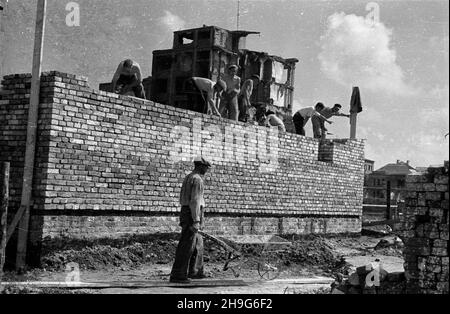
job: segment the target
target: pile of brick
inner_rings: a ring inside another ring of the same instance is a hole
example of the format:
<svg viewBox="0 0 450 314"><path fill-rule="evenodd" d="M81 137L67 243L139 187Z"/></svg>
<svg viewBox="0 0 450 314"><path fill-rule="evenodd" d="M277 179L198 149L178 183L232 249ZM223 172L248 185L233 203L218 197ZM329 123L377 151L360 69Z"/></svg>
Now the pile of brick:
<svg viewBox="0 0 450 314"><path fill-rule="evenodd" d="M387 272L377 260L377 261L364 266L358 267L355 272L350 275L348 279L333 283L331 294L397 294L405 292L405 276L404 272L393 272L391 273Z"/></svg>
<svg viewBox="0 0 450 314"><path fill-rule="evenodd" d="M405 260L405 271L408 293L449 293L449 257L448 253L449 235L449 200L448 177L448 160L442 168L429 168L426 174L408 176L406 186L409 191L405 203L403 222L395 228L405 244L404 256Z"/></svg>

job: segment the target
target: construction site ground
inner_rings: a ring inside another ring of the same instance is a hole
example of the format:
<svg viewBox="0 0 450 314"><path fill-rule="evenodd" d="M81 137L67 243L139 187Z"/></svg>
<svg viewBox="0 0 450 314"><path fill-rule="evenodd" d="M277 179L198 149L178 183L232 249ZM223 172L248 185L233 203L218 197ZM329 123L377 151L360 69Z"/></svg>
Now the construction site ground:
<svg viewBox="0 0 450 314"><path fill-rule="evenodd" d="M245 258L241 264L240 276L236 278L231 270L223 271L226 253L222 248L209 240L205 240L205 262L207 271L211 277L206 279L193 281L190 286L170 285L168 282L177 242L177 235L159 235L128 239L121 242L105 240L94 243L70 243L71 249L64 249L68 243L62 240L51 244L43 256L42 268L30 270L21 276L11 273L6 273L2 281L15 282L34 282L34 285L22 284L5 284L0 287L0 293L53 293L134 294L275 294L330 293L331 283L338 277L345 277L357 268L379 259L383 268L389 272L403 272L402 248L397 245L388 245L393 242L394 235L333 236L327 237L314 236L300 237L285 237L293 243L281 256L284 262L283 272L275 280L267 281L262 280L257 271L257 257L249 253L250 258ZM51 288L42 283L65 283L68 273L66 267L68 263L78 263L80 270L80 280L84 283L102 283L102 287L66 288ZM380 246L380 241L389 244Z"/></svg>

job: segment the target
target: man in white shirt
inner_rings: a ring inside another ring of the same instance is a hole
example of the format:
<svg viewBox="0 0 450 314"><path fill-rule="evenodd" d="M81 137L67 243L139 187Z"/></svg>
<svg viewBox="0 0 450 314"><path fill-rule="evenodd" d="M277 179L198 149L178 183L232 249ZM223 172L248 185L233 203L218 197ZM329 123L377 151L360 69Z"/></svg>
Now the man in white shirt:
<svg viewBox="0 0 450 314"><path fill-rule="evenodd" d="M266 117L266 126L271 127L278 127L278 130L282 132L286 132L286 130L285 126L283 122L274 112L269 110L270 111L267 111L265 115Z"/></svg>
<svg viewBox="0 0 450 314"><path fill-rule="evenodd" d="M311 117L316 116L330 124L332 124L332 122L327 119L319 113L325 107L322 103L318 103L314 108L312 107L308 107L301 109L294 114L293 119L296 131L297 134L305 136L306 133L304 127Z"/></svg>
<svg viewBox="0 0 450 314"><path fill-rule="evenodd" d="M199 91L208 107L208 114L212 114L211 113L220 117L221 116L214 101L217 99L219 99L223 91L226 90L226 85L224 81L220 80L216 83L209 79L200 77L192 77L191 82L198 91Z"/></svg>
<svg viewBox="0 0 450 314"><path fill-rule="evenodd" d="M327 130L324 124L324 120L323 120L316 116L311 117L311 121L313 125L313 130L314 138L326 139ZM335 104L333 108L328 107L324 107L320 112L321 115L328 119L334 116L338 116L349 117L351 116L340 112L340 109L343 107L339 104Z"/></svg>
<svg viewBox="0 0 450 314"><path fill-rule="evenodd" d="M139 98L146 99L144 89L142 82L142 78L141 69L138 63L130 59L121 62L118 67L113 77L112 84L112 92L121 94L123 95L129 92L133 91L135 96Z"/></svg>
<svg viewBox="0 0 450 314"><path fill-rule="evenodd" d="M203 237L197 232L203 228L204 222L204 209L205 205L204 194L204 176L211 169L211 164L201 156L194 159L195 168L190 174L186 176L183 182L180 193L180 203L181 207L180 218L180 225L182 228L180 239L175 254L175 258L170 277L170 282L177 283L190 283L190 278L197 279L202 279L206 277L203 264Z"/></svg>

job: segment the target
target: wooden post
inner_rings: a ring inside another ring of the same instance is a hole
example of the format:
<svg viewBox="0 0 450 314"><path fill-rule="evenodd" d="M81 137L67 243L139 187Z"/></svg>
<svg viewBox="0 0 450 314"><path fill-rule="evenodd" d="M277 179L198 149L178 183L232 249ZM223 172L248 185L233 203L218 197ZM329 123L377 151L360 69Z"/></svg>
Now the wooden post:
<svg viewBox="0 0 450 314"><path fill-rule="evenodd" d="M357 117L358 113L351 113L350 116L350 139L356 139L356 135Z"/></svg>
<svg viewBox="0 0 450 314"><path fill-rule="evenodd" d="M353 87L352 96L351 95L350 106L350 139L356 139L356 135L357 117L358 113L362 111L362 107L361 103L360 92L358 87Z"/></svg>
<svg viewBox="0 0 450 314"><path fill-rule="evenodd" d="M389 181L387 181L386 190L386 219L389 220L391 219L391 182Z"/></svg>
<svg viewBox="0 0 450 314"><path fill-rule="evenodd" d="M10 163L5 162L0 165L0 228L0 280L2 279L3 269L5 262L5 252L7 241L7 213L9 198L9 183Z"/></svg>
<svg viewBox="0 0 450 314"><path fill-rule="evenodd" d="M16 264L16 270L19 271L24 268L26 261L30 208L32 189L36 140L38 114L40 87L41 64L42 60L43 43L45 28L46 8L47 0L38 0L37 7L34 47L30 97L30 102L28 114L27 136L26 145L25 160L22 189L21 208L24 208L24 213L19 223L19 227L17 247Z"/></svg>

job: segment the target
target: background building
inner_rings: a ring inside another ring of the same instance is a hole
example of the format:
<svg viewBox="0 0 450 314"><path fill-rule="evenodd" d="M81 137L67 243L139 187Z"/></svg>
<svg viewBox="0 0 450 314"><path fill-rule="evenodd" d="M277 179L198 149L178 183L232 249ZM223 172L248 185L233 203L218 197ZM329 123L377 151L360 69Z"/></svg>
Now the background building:
<svg viewBox="0 0 450 314"><path fill-rule="evenodd" d="M391 193L391 201L396 202L403 199L403 196L405 188L405 180L407 175L417 173L416 169L411 166L408 161L404 162L397 159L396 163L390 163L370 173L366 173L365 180L364 199L366 204L372 204L385 203L386 199L387 184L390 183ZM366 169L367 162L365 166Z"/></svg>

